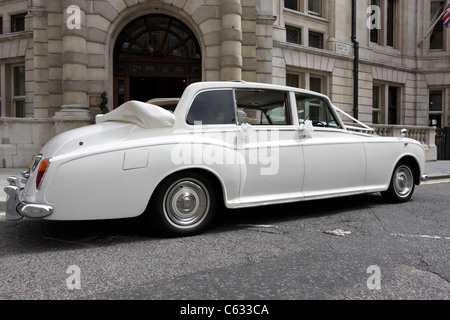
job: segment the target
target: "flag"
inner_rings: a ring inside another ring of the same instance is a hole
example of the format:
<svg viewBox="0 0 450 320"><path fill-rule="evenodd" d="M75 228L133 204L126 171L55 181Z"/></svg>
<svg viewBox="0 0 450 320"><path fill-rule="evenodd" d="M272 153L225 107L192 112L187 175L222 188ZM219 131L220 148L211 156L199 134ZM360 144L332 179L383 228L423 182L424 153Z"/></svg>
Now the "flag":
<svg viewBox="0 0 450 320"><path fill-rule="evenodd" d="M445 26L448 27L449 27L450 23L450 4L449 4L444 12L443 17L442 19Z"/></svg>

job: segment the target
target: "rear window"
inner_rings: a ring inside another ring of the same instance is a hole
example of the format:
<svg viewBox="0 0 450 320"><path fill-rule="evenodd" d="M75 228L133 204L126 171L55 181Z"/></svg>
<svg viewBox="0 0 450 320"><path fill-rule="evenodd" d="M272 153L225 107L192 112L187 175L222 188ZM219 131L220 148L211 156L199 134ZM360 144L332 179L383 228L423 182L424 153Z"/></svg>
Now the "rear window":
<svg viewBox="0 0 450 320"><path fill-rule="evenodd" d="M235 114L234 110L233 93L231 89L224 90L213 90L201 92L194 98L186 119L188 124L193 125L200 122L203 125L226 124L236 124Z"/></svg>

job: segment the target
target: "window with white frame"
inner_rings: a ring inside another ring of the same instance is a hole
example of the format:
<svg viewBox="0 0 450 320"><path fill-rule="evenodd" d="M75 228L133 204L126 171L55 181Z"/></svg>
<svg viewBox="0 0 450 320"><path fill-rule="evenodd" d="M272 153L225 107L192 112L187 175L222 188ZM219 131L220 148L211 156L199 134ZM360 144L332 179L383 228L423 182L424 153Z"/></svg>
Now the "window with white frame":
<svg viewBox="0 0 450 320"><path fill-rule="evenodd" d="M12 110L11 115L14 117L24 118L26 114L25 111L25 65L16 65L12 67L12 76L13 80L12 89L12 100L11 98L12 106Z"/></svg>

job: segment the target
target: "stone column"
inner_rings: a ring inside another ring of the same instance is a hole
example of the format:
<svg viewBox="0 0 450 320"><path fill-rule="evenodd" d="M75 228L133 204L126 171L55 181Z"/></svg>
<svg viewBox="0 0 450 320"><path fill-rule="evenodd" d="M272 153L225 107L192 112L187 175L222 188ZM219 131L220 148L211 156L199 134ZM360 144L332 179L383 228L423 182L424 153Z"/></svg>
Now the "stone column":
<svg viewBox="0 0 450 320"><path fill-rule="evenodd" d="M26 86L27 95L26 100L27 109L33 110L34 118L48 118L49 99L48 84L48 65L47 61L48 51L48 43L47 30L48 24L47 17L48 17L45 0L33 0L28 8L28 14L26 18L27 26L33 33L33 42L32 59L30 56L31 54L26 55L25 67L27 74L27 79L33 79L33 82L27 81ZM32 99L29 98L31 95Z"/></svg>
<svg viewBox="0 0 450 320"><path fill-rule="evenodd" d="M230 80L242 80L242 29L241 25L242 7L240 0L222 0L222 20L221 43L221 80L225 81Z"/></svg>
<svg viewBox="0 0 450 320"><path fill-rule="evenodd" d="M56 123L56 133L60 133L70 129L83 126L92 123L92 119L88 104L88 95L87 70L88 58L86 54L86 49L85 1L63 0L63 18L62 33L63 37L62 50L63 80L62 79L63 104L60 111L55 113L54 119Z"/></svg>
<svg viewBox="0 0 450 320"><path fill-rule="evenodd" d="M273 83L273 27L276 20L273 11L273 5L271 1L257 0L257 6L256 33L258 46L256 51L257 58L256 81L264 83Z"/></svg>

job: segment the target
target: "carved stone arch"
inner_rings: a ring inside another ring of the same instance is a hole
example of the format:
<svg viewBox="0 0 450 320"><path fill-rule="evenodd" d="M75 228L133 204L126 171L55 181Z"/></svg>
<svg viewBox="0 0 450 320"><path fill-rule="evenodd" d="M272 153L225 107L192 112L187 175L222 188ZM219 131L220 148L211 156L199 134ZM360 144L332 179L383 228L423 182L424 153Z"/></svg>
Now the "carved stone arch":
<svg viewBox="0 0 450 320"><path fill-rule="evenodd" d="M123 35L123 31L135 22L146 23L142 20L145 18L159 17L168 22L165 28L161 26L157 27L158 31L164 33L173 39L177 39L183 43L185 39L176 36L176 32L170 29L170 25L184 26L190 32L198 47L198 72L191 72L189 77L186 78L186 85L204 79L205 70L204 66L205 56L205 48L203 36L199 27L194 21L190 15L182 9L168 4L162 4L158 7L149 6L149 5L139 4L126 8L119 12L118 16L112 21L107 31L107 39L105 47L106 65L106 73L108 80L107 87L111 97L114 95L114 99L110 99L112 107L117 107L120 103L118 96L119 85L130 85L130 75L123 74L122 80L126 82L119 83L119 76L121 75L116 64L118 60L114 58L117 53L116 48L117 43ZM148 58L155 58L154 62L158 64L159 71L153 75L154 80L161 79L162 65L164 57L170 62L166 52L159 50L150 50ZM142 72L137 71L136 76L141 76L144 78L151 78L150 74L152 71L151 62L141 64ZM173 75L183 67L175 62L165 67L170 67ZM133 99L133 95L124 96L125 100ZM171 95L169 91L159 97ZM147 34L151 33L152 27L148 28L147 29ZM126 68L134 68L129 63ZM193 66L185 64L184 68ZM172 68L178 66L176 71ZM146 32L141 30L142 35Z"/></svg>

